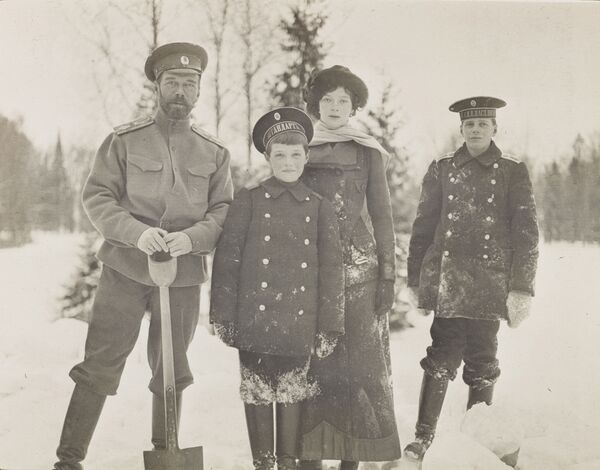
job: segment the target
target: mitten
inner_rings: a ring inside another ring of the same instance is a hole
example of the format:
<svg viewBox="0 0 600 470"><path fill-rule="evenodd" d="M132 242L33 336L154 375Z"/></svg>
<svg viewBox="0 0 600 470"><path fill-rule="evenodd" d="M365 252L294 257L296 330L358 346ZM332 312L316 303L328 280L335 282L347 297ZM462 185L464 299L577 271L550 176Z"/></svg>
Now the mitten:
<svg viewBox="0 0 600 470"><path fill-rule="evenodd" d="M218 323L214 323L215 332L219 339L229 346L234 346L235 340L237 336L237 328L233 322L228 322L222 324Z"/></svg>
<svg viewBox="0 0 600 470"><path fill-rule="evenodd" d="M508 295L506 304L508 313L508 323L509 327L514 328L518 327L522 321L526 319L529 315L530 311L532 296L528 293L516 291L510 291Z"/></svg>

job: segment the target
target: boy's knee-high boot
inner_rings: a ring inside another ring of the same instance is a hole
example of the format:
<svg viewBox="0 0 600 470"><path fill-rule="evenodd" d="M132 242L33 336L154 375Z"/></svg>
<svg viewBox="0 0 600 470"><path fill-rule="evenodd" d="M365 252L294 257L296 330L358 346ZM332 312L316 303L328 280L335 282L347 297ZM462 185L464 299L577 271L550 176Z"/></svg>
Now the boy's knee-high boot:
<svg viewBox="0 0 600 470"><path fill-rule="evenodd" d="M439 379L424 373L420 395L419 404L418 418L415 435L415 441L407 445L404 450L407 457L418 460L421 460L429 447L434 437L438 419L441 412L448 385L448 379Z"/></svg>
<svg viewBox="0 0 600 470"><path fill-rule="evenodd" d="M481 403L486 403L488 406L492 404L492 401L494 389L494 384L483 387L484 388L469 387L468 401L467 405L467 409L469 409L476 404Z"/></svg>
<svg viewBox="0 0 600 470"><path fill-rule="evenodd" d="M57 452L58 461L54 466L54 470L83 470L81 463L87 454L88 447L95 429L107 396L98 394L90 389L80 385L76 385L73 391L66 415Z"/></svg>
<svg viewBox="0 0 600 470"><path fill-rule="evenodd" d="M153 394L152 397L152 434L151 441L154 447L154 450L162 450L166 449L166 427L165 422L166 418L164 397ZM176 393L177 427L179 429L182 405L182 392Z"/></svg>
<svg viewBox="0 0 600 470"><path fill-rule="evenodd" d="M296 470L296 460L298 453L298 447L299 429L301 405L299 403L289 404L277 403L276 408L276 433L277 437L276 444L277 470Z"/></svg>
<svg viewBox="0 0 600 470"><path fill-rule="evenodd" d="M274 449L273 407L271 404L267 405L261 405L245 404L245 410L246 420L254 468L257 470L272 470L275 464Z"/></svg>

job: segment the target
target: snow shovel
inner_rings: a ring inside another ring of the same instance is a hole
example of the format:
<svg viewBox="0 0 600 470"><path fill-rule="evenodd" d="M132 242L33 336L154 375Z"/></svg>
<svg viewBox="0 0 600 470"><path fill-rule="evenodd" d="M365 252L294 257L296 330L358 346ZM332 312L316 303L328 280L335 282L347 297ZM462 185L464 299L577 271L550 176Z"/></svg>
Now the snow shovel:
<svg viewBox="0 0 600 470"><path fill-rule="evenodd" d="M161 321L161 335L163 378L163 387L165 407L166 449L160 450L144 451L144 460L145 470L203 470L203 450L201 446L179 450L177 432L176 393L170 310L169 287L175 279L177 271L177 259L172 257L166 252L159 252L147 258L150 277L159 288Z"/></svg>

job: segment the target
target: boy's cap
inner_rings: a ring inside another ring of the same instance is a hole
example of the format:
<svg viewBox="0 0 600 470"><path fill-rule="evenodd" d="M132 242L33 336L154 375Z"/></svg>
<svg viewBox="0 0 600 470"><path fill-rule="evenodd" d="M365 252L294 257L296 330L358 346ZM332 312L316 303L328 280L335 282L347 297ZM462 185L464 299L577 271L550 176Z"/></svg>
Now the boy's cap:
<svg viewBox="0 0 600 470"><path fill-rule="evenodd" d="M205 49L198 45L189 43L179 42L165 44L156 48L149 56L146 61L144 69L145 73L149 80L156 81L163 71L176 69L187 69L201 75L206 67L208 61L208 57Z"/></svg>
<svg viewBox="0 0 600 470"><path fill-rule="evenodd" d="M472 118L496 118L496 109L506 106L506 102L498 98L482 96L477 96L460 100L450 105L449 110L453 112L459 112L461 121Z"/></svg>
<svg viewBox="0 0 600 470"><path fill-rule="evenodd" d="M252 136L254 145L260 153L264 153L269 142L276 136L285 132L296 132L305 136L308 142L311 141L314 132L312 122L309 116L300 109L292 107L282 107L270 111L261 117L256 123L253 129Z"/></svg>

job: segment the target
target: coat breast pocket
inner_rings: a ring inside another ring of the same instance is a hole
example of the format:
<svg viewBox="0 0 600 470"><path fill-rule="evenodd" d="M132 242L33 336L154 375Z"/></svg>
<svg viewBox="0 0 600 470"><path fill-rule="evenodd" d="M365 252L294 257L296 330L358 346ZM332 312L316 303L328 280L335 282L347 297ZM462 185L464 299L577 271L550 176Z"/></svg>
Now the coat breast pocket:
<svg viewBox="0 0 600 470"><path fill-rule="evenodd" d="M157 198L162 174L163 163L141 155L133 154L127 155L127 181L126 186L129 196L149 198Z"/></svg>
<svg viewBox="0 0 600 470"><path fill-rule="evenodd" d="M190 199L193 202L202 202L206 203L208 200L209 185L211 176L216 170L216 163L204 163L187 168L187 180L186 184Z"/></svg>

